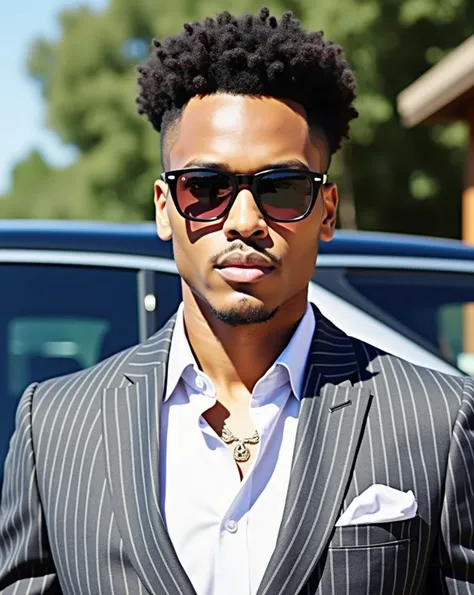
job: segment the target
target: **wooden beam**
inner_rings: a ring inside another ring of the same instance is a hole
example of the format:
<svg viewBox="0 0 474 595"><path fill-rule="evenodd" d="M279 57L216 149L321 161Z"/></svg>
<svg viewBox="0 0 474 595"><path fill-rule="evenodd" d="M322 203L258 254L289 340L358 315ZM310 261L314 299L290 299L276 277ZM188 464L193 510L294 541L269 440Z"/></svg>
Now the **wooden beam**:
<svg viewBox="0 0 474 595"><path fill-rule="evenodd" d="M474 85L474 34L400 93L397 99L398 111L405 126L412 127L424 123L430 123L455 119L466 119L469 102Z"/></svg>

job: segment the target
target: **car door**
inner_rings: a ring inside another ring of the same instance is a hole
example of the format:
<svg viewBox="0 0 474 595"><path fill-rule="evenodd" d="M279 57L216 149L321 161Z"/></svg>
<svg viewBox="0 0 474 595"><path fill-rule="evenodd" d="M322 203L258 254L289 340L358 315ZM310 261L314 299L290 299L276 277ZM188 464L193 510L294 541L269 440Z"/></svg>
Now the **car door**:
<svg viewBox="0 0 474 595"><path fill-rule="evenodd" d="M137 287L138 270L111 267L17 262L13 263L1 262L0 267L0 394L0 486L2 477L4 459L14 425L14 415L21 394L27 385L72 372L91 366L106 357L139 341L139 305Z"/></svg>
<svg viewBox="0 0 474 595"><path fill-rule="evenodd" d="M23 250L7 253L0 251L0 488L2 482L3 464L14 425L14 418L18 401L24 389L31 383L70 373L89 367L110 356L147 338L162 326L176 310L181 299L181 283L172 260L123 255L29 251ZM136 268L141 263L149 268Z"/></svg>

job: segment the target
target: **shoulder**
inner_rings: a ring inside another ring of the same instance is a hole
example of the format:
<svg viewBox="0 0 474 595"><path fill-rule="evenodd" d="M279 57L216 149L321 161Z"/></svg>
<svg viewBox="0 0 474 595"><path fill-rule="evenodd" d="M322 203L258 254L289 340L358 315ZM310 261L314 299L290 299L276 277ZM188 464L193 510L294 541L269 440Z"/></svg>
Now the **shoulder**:
<svg viewBox="0 0 474 595"><path fill-rule="evenodd" d="M354 338L351 338L360 365L362 380L371 378L375 388L384 388L390 392L402 392L413 401L428 401L433 405L443 406L453 413L460 407L463 399L473 394L474 386L474 380L468 377L451 375L432 369L416 365L408 361Z"/></svg>
<svg viewBox="0 0 474 595"><path fill-rule="evenodd" d="M137 374L147 366L152 366L159 360L167 360L175 319L174 316L162 329L144 342L128 348L89 368L64 376L48 380L38 384L34 387L33 404L37 408L43 401L50 403L54 400L58 405L63 399L70 403L72 399L85 398L90 401L101 397L104 389L111 388L119 388L133 382L133 375Z"/></svg>
<svg viewBox="0 0 474 595"><path fill-rule="evenodd" d="M50 416L59 416L69 410L76 408L82 401L87 401L89 406L96 401L100 402L103 390L109 387L119 387L127 380L122 373L126 365L138 350L141 345L136 345L112 356L105 360L89 368L67 375L44 381L30 388L32 404L32 412L37 423L39 417Z"/></svg>
<svg viewBox="0 0 474 595"><path fill-rule="evenodd" d="M82 436L86 433L90 438L94 432L100 434L101 416L104 401L116 391L106 389L117 389L131 385L149 369L161 369L156 363L167 360L174 324L174 317L160 331L143 343L130 347L91 367L69 375L51 379L28 387L19 406L27 408L35 447L47 460L49 451L57 440L69 442L72 436Z"/></svg>
<svg viewBox="0 0 474 595"><path fill-rule="evenodd" d="M326 365L329 379L347 380L349 372L351 380L371 390L381 405L388 400L398 400L403 404L408 402L411 407L421 408L424 402L428 407L443 408L451 416L459 407L463 398L472 388L473 380L460 375L451 375L417 365L387 352L375 346L348 335L314 307L316 318L316 329L310 354L312 363L321 367L324 375Z"/></svg>

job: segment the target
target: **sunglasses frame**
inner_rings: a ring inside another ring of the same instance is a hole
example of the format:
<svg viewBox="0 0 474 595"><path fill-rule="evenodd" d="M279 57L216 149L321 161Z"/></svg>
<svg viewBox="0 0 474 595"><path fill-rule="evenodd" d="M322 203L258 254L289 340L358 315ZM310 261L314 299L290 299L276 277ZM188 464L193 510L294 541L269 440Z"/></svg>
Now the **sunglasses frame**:
<svg viewBox="0 0 474 595"><path fill-rule="evenodd" d="M327 174L321 174L313 171L287 168L282 169L278 168L266 170L255 174L234 174L224 170L216 168L189 168L185 169L172 170L162 173L160 178L168 185L172 199L177 210L182 217L190 221L201 222L212 222L217 221L225 217L230 211L240 191L240 187L243 185L249 186L255 201L260 211L264 217L270 220L281 223L289 223L299 221L305 219L311 212L316 202L320 190L322 186L328 183L328 179ZM229 178L232 188L232 194L229 203L220 215L209 218L197 218L184 213L180 207L177 195L177 185L179 177L184 174L194 173L211 172L221 174ZM310 180L311 188L311 199L307 211L302 215L290 220L273 217L267 213L258 194L257 189L258 183L260 179L274 173L297 173L303 175Z"/></svg>

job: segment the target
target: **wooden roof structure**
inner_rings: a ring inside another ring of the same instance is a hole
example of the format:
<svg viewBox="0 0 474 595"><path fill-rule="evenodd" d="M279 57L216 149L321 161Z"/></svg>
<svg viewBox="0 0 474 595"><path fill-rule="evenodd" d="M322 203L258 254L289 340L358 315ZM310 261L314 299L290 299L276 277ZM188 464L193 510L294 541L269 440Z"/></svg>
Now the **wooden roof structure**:
<svg viewBox="0 0 474 595"><path fill-rule="evenodd" d="M403 123L409 128L421 124L432 124L460 120L467 120L474 104L474 34L442 60L404 90L398 95L398 110Z"/></svg>

